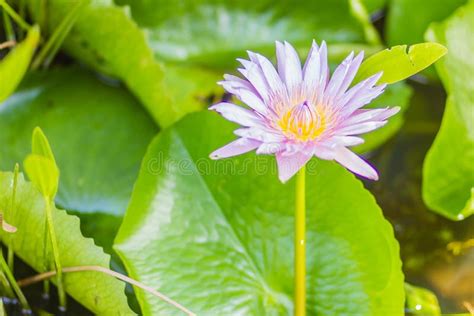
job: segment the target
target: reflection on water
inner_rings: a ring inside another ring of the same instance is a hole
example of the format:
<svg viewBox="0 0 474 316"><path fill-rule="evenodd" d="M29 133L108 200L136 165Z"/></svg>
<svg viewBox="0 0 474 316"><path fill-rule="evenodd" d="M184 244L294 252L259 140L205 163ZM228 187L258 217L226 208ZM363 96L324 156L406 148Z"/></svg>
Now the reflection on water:
<svg viewBox="0 0 474 316"><path fill-rule="evenodd" d="M392 224L395 230L396 237L400 243L403 268L407 282L432 290L438 297L443 313L454 313L467 312L466 303L473 304L474 282L474 241L474 221L472 217L460 222L450 221L428 210L421 198L422 164L427 151L431 145L439 127L446 97L441 86L428 86L417 83L410 83L415 89L410 108L406 114L406 121L400 132L390 141L373 154L371 160L380 171L381 179L377 182L367 182L366 185L375 195L387 218Z"/></svg>

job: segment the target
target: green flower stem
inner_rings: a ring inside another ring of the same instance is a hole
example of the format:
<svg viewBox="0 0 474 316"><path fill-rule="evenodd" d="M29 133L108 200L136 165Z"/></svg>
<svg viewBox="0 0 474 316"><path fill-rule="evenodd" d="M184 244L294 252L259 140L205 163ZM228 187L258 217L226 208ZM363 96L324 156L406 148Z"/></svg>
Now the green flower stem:
<svg viewBox="0 0 474 316"><path fill-rule="evenodd" d="M297 173L296 186L296 197L295 220L295 286L294 299L295 311L294 315L299 316L305 316L306 312L306 254L305 250L306 244L305 236L306 224L305 216L306 211L305 202L305 166Z"/></svg>
<svg viewBox="0 0 474 316"><path fill-rule="evenodd" d="M49 197L45 197L46 209L47 222L49 234L51 242L52 250L55 263L55 267L57 272L57 284L59 300L59 304L62 308L66 309L66 297L63 284L63 278L61 262L60 262L58 246L57 239L55 232L52 214L51 207L51 200Z"/></svg>
<svg viewBox="0 0 474 316"><path fill-rule="evenodd" d="M3 273L4 273L8 280L10 285L18 298L22 306L25 310L30 310L30 307L23 293L17 283L2 254L1 256L0 254L0 265Z"/></svg>
<svg viewBox="0 0 474 316"><path fill-rule="evenodd" d="M24 21L22 17L15 12L6 2L5 0L0 0L0 7L4 7L3 8L16 23L22 28L26 30L28 30L30 29L30 25Z"/></svg>

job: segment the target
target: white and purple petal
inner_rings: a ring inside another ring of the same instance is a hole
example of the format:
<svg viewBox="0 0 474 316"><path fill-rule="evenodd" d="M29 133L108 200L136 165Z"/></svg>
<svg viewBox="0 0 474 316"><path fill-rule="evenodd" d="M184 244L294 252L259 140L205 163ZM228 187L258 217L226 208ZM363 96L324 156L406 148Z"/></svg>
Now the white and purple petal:
<svg viewBox="0 0 474 316"><path fill-rule="evenodd" d="M208 108L217 112L230 121L240 124L240 125L249 127L252 126L263 126L263 119L254 112L250 110L246 109L234 104L225 102L221 102Z"/></svg>
<svg viewBox="0 0 474 316"><path fill-rule="evenodd" d="M376 171L370 164L348 149L342 146L334 150L335 155L334 159L339 163L351 171L359 175L372 180L378 180L378 175Z"/></svg>
<svg viewBox="0 0 474 316"><path fill-rule="evenodd" d="M295 153L291 155L287 155L280 153L276 153L276 157L278 169L279 177L280 181L285 182L289 180L293 176L311 159L312 155L304 152Z"/></svg>
<svg viewBox="0 0 474 316"><path fill-rule="evenodd" d="M210 154L210 158L214 160L240 155L255 149L261 145L261 142L255 140L243 138L240 138L216 150Z"/></svg>

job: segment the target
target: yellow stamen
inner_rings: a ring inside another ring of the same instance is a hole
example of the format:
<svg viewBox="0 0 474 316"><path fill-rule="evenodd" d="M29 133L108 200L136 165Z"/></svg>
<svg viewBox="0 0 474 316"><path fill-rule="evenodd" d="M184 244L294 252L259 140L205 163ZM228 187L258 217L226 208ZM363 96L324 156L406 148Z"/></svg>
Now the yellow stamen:
<svg viewBox="0 0 474 316"><path fill-rule="evenodd" d="M285 135L291 139L302 141L313 140L323 132L326 128L326 119L325 114L306 101L303 102L290 109L282 116L278 122L278 125L285 134Z"/></svg>

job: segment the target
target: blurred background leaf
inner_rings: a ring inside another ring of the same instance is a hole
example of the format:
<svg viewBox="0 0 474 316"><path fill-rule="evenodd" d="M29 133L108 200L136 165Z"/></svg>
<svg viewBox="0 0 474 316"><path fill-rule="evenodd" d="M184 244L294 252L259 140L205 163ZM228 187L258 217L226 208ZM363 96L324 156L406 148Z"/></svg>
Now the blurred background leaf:
<svg viewBox="0 0 474 316"><path fill-rule="evenodd" d="M219 76L200 69L193 69L188 72L188 68L166 67L155 59L148 43L145 32L139 28L130 17L128 10L115 6L112 1L104 1L94 1L84 7L81 13L64 42L63 47L68 54L101 72L124 81L128 88L136 95L158 124L162 126L170 125L188 112L199 110L206 104L202 101L216 89L215 83ZM48 1L48 6L41 6L42 1L28 0L28 5L33 18L40 23L44 21L42 27L49 32L60 24L63 18L80 0L69 1L59 0ZM44 14L48 19L41 19ZM177 91L177 86L183 88Z"/></svg>
<svg viewBox="0 0 474 316"><path fill-rule="evenodd" d="M0 149L0 167L4 170L12 169L16 162L22 162L26 154L30 152L30 142L32 130L38 125L45 131L52 146L61 174L59 191L55 202L69 210L85 212L101 212L119 216L124 213L139 169L140 162L150 141L158 129L136 100L123 89L105 84L89 72L79 67L57 68L47 72L31 74L15 94L5 102L0 111L0 143L4 144Z"/></svg>
<svg viewBox="0 0 474 316"><path fill-rule="evenodd" d="M430 23L437 21L441 21L447 17L457 8L467 2L467 0L432 0L428 1L424 0L390 0L388 10L386 34L387 41L390 46L406 44L410 45L424 41L424 34Z"/></svg>
<svg viewBox="0 0 474 316"><path fill-rule="evenodd" d="M216 68L233 68L236 64L235 59L244 55L246 50L258 51L263 54L274 55L274 40L289 41L295 46L309 47L311 40L325 40L331 43L365 43L364 27L351 13L349 2L345 0L289 1L280 1L276 3L272 1L235 0L231 1L209 0L187 0L170 3L170 1L116 0L117 3L130 5L133 18L142 27L149 31L150 45L158 59L176 62L186 62ZM335 19L339 20L337 24L333 23Z"/></svg>

